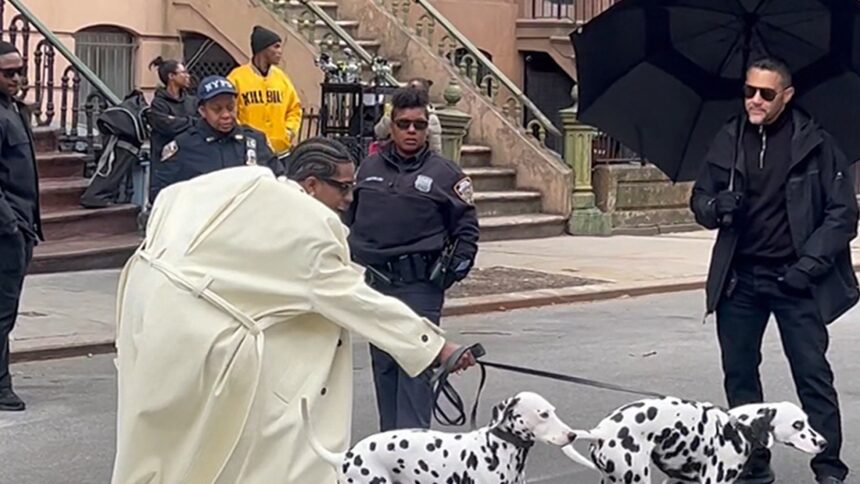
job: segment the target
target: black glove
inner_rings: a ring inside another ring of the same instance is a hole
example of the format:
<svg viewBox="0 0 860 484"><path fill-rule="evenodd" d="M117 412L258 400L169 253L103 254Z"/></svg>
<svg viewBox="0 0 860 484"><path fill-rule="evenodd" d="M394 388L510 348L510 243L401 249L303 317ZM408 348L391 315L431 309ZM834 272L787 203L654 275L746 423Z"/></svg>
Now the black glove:
<svg viewBox="0 0 860 484"><path fill-rule="evenodd" d="M717 217L721 219L727 215L734 215L740 208L742 200L742 194L737 192L727 190L719 193L717 195L714 199L714 203Z"/></svg>
<svg viewBox="0 0 860 484"><path fill-rule="evenodd" d="M811 279L809 275L801 270L793 266L788 269L783 276L779 277L777 281L782 291L790 293L805 293L810 287L811 283Z"/></svg>

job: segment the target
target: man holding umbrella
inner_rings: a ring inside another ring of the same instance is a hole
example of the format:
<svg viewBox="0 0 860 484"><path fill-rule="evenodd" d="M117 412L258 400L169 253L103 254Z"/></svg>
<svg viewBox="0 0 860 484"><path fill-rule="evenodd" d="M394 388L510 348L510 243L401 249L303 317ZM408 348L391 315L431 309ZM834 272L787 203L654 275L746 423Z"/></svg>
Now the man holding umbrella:
<svg viewBox="0 0 860 484"><path fill-rule="evenodd" d="M812 460L812 468L820 484L841 484L849 471L839 455L842 441L840 410L827 357L828 325L858 302L858 284L853 271L849 243L857 234L858 208L848 160L830 135L806 114L789 106L794 93L791 73L783 62L769 57L753 62L747 72L744 90L746 115L729 122L714 139L693 190L691 206L699 223L707 228L720 230L714 250L707 285L708 312L716 312L728 404L732 406L764 401L759 372L762 339L771 313L775 316L800 400L812 426L828 439L828 448ZM741 483L773 483L774 476L769 466L770 451L763 447L757 449Z"/></svg>

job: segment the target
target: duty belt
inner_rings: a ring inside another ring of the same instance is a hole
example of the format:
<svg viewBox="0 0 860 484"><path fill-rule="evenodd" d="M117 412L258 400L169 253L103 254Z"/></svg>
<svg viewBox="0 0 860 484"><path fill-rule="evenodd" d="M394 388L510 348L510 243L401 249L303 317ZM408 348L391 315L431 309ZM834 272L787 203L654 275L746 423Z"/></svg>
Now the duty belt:
<svg viewBox="0 0 860 484"><path fill-rule="evenodd" d="M367 275L370 283L373 284L380 282L388 284L397 283L409 283L429 280L432 267L439 254L423 253L417 254L406 254L394 259L390 260L384 264L373 264L368 266Z"/></svg>

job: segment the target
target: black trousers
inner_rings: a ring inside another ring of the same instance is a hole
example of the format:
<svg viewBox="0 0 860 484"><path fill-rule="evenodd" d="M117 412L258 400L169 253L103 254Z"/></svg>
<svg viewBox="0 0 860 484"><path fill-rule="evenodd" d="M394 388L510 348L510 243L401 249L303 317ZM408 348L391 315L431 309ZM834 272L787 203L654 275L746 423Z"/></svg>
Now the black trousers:
<svg viewBox="0 0 860 484"><path fill-rule="evenodd" d="M817 477L831 476L844 479L848 472L847 466L839 459L842 441L841 420L833 373L826 357L829 341L828 331L819 314L810 292L799 293L783 291L777 284L777 278L785 271L785 267L747 264L736 264L732 280L717 310L717 330L721 349L727 399L731 407L746 404L763 402L763 394L759 371L762 340L771 314L775 315L785 355L788 359L799 400L813 427L826 438L829 444L826 450L813 459L811 466ZM752 469L765 467L769 460L769 452L757 452L751 465Z"/></svg>
<svg viewBox="0 0 860 484"><path fill-rule="evenodd" d="M22 288L28 265L32 257L33 241L21 232L13 234L6 234L0 235L0 388L11 388L12 384L9 369L9 336L15 325Z"/></svg>
<svg viewBox="0 0 860 484"><path fill-rule="evenodd" d="M433 405L433 394L430 380L433 373L428 369L415 378L409 376L390 355L370 344L370 349L380 424L380 431L417 428L430 428ZM389 286L374 286L379 292L399 299L421 316L425 317L434 323L439 324L445 294L442 289L428 282L415 282L408 284Z"/></svg>

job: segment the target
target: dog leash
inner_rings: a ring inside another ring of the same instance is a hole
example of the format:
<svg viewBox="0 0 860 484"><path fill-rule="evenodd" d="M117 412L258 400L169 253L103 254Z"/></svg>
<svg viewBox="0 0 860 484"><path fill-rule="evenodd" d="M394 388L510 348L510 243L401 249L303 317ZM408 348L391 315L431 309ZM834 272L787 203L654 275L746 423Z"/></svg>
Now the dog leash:
<svg viewBox="0 0 860 484"><path fill-rule="evenodd" d="M525 367L480 360L487 353L481 344L477 344L462 348L453 354L443 363L438 371L431 380L434 390L434 415L439 423L444 426L463 426L466 422L465 405L460 395L448 380L450 373L465 352L470 351L476 359L481 371L481 375L474 403L469 418L470 427L475 430L478 405L486 380L487 368L493 368L505 371L539 377L584 386L648 397L664 398L665 395L654 392L640 390L586 378ZM454 417L450 417L442 408L439 401L443 395L458 414Z"/></svg>

